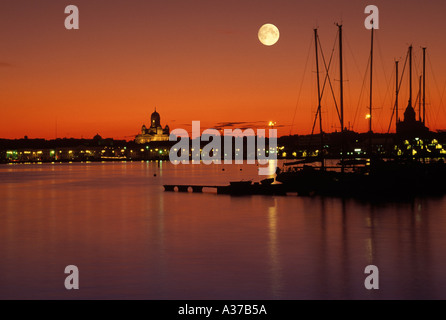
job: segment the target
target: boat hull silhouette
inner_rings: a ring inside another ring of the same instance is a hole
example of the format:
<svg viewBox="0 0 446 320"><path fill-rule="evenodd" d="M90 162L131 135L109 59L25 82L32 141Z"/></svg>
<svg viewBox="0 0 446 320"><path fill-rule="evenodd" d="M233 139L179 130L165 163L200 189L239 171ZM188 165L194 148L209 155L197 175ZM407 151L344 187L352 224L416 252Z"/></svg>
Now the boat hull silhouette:
<svg viewBox="0 0 446 320"><path fill-rule="evenodd" d="M346 172L327 170L321 168L305 166L301 168L293 168L283 172L279 169L276 174L276 181L282 183L289 192L296 192L300 195L311 195L316 194L321 195L353 197L363 197L378 196L395 197L421 195L440 195L446 193L446 185L445 181L446 173L446 166L443 161L428 163L423 163L415 161L404 162L398 161L377 161L371 165Z"/></svg>

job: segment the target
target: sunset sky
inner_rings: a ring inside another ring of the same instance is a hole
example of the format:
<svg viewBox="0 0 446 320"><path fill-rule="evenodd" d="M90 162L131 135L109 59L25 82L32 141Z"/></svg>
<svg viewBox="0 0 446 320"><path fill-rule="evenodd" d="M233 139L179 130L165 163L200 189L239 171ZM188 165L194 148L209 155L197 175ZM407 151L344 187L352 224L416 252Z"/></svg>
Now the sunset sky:
<svg viewBox="0 0 446 320"><path fill-rule="evenodd" d="M371 3L379 8L379 29L375 34L373 131L387 132L394 99L395 84L394 61L400 58L400 75L409 44L414 46L413 101L418 93L418 79L422 71L422 46L427 47L426 114L427 125L431 130L446 129L445 93L446 83L446 0L377 0L373 2L358 0L223 0L127 0L81 0L65 1L43 0L17 0L0 2L0 93L0 138L20 138L26 135L30 138L80 137L91 138L97 133L105 137L130 140L139 132L142 124L149 124L150 115L156 107L161 116L161 125L190 130L192 121L201 120L202 129L223 126L265 128L269 121L275 121L280 135L310 133L317 106L313 29L317 26L325 58L329 59L338 31L335 23L342 23L344 42L344 90L345 125L358 132L367 131L368 83L367 68L370 50L370 31L364 28L365 7ZM323 101L324 131L340 130L331 93L327 86ZM280 40L273 46L262 45L257 38L258 29L265 23L272 23L280 29ZM78 6L80 13L80 30L65 30L65 7L71 4ZM336 43L330 74L337 99L339 95L338 48ZM404 112L408 99L408 76L407 69L400 93L400 116Z"/></svg>

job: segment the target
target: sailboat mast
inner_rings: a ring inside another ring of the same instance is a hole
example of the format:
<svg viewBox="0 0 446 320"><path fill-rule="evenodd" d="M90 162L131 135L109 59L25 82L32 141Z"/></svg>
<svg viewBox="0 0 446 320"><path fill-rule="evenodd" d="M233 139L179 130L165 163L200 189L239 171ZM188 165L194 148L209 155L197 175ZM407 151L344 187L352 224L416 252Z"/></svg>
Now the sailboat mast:
<svg viewBox="0 0 446 320"><path fill-rule="evenodd" d="M374 29L372 24L371 35L371 44L370 63L370 92L369 111L369 129L370 135L372 132L372 87L373 81L372 83L373 71L373 51Z"/></svg>
<svg viewBox="0 0 446 320"><path fill-rule="evenodd" d="M344 135L344 117L343 96L343 69L342 48L342 25L338 24L339 32L339 47L340 69L340 107L341 137L341 160L342 164L341 171L343 174L345 169L343 160L344 158L344 146L345 142Z"/></svg>
<svg viewBox="0 0 446 320"><path fill-rule="evenodd" d="M412 44L409 48L409 70L410 68L409 76L410 94L409 101L409 105L412 106Z"/></svg>
<svg viewBox="0 0 446 320"><path fill-rule="evenodd" d="M395 101L395 105L396 123L396 131L397 129L399 119L398 110L398 98L399 90L398 85L399 87L398 70L398 62L400 61L395 61L396 75L396 84Z"/></svg>
<svg viewBox="0 0 446 320"><path fill-rule="evenodd" d="M421 116L421 90L422 80L422 76L420 76L419 79L419 84L418 101L418 112L419 116L418 119L421 123L422 120L421 119L422 114Z"/></svg>
<svg viewBox="0 0 446 320"><path fill-rule="evenodd" d="M425 79L425 63L426 47L424 47L422 48L423 52L423 125L425 125Z"/></svg>
<svg viewBox="0 0 446 320"><path fill-rule="evenodd" d="M340 71L340 110L341 116L340 114L341 129L341 133L345 132L344 131L344 124L343 95L343 67L342 48L342 25L338 25L339 29L339 45Z"/></svg>
<svg viewBox="0 0 446 320"><path fill-rule="evenodd" d="M321 145L320 148L321 156L323 152L323 137L322 124L321 103L320 82L319 72L318 55L318 40L317 29L314 29L315 43L316 64L317 83L318 101L318 113L319 117L320 137L320 141ZM323 157L321 157L321 168L324 168L324 161Z"/></svg>

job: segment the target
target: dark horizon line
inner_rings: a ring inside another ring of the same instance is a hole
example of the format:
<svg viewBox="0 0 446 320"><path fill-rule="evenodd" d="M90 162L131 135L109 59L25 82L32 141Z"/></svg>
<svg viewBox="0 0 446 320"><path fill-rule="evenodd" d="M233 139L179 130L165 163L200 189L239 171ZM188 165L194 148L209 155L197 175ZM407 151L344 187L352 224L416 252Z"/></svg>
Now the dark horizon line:
<svg viewBox="0 0 446 320"><path fill-rule="evenodd" d="M11 141L20 140L43 140L47 141L66 140L94 140L95 136L91 138L87 138L83 137L80 138L70 137L44 138L40 137L34 138L30 138L26 135L20 138L4 138L0 137L0 140L7 140ZM291 134L286 134L276 137L279 138L283 137L302 136L318 136L321 134L319 133L298 134L298 133ZM396 132L384 132L372 131L372 135L396 135ZM101 137L100 139L103 140L126 141L132 141L135 139L122 139L111 137L105 138ZM361 135L365 134L369 134L371 132L359 132L352 130L345 129L344 132L347 133L352 133ZM446 129L438 129L434 131L430 131L427 133L434 134L445 133ZM323 132L324 135L339 134L343 131L331 131L333 132ZM219 136L224 136L223 134Z"/></svg>

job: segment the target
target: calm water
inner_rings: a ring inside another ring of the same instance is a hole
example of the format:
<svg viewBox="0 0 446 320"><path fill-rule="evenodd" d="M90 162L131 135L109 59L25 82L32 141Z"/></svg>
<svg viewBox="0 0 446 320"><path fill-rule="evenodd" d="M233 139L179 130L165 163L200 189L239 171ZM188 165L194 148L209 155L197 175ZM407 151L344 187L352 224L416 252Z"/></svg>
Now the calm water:
<svg viewBox="0 0 446 320"><path fill-rule="evenodd" d="M0 299L305 299L446 299L446 198L420 199L395 203L368 203L328 198L287 196L256 196L236 197L208 192L201 194L163 192L162 183L226 184L231 180L257 178L255 166L203 166L174 166L167 162L144 162L140 163L120 163L0 165ZM80 289L67 291L64 286L65 266L75 264L80 270ZM379 290L366 290L364 286L364 267L371 264L379 268Z"/></svg>

